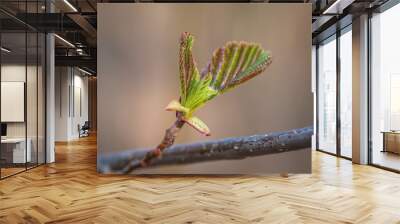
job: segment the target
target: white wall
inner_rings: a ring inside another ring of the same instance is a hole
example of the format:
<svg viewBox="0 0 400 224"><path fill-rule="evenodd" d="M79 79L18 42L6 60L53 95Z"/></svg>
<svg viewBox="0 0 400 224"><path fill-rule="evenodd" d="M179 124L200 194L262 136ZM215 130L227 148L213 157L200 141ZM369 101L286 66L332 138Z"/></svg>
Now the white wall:
<svg viewBox="0 0 400 224"><path fill-rule="evenodd" d="M88 78L76 68L66 67L56 67L55 96L55 141L67 141L79 138L78 128L78 124L83 125L84 122L88 120Z"/></svg>
<svg viewBox="0 0 400 224"><path fill-rule="evenodd" d="M83 125L85 121L88 121L88 77L86 76L82 76L82 73L80 72L77 74L75 69L74 82L73 81L74 90L74 96L72 96L72 99L74 99L74 102L70 102L75 105L72 109L71 130L71 134L72 138L78 138L79 136L78 128L78 124Z"/></svg>
<svg viewBox="0 0 400 224"><path fill-rule="evenodd" d="M68 107L69 109L68 99L69 101L68 91L70 80L69 82L68 67L56 67L55 72L55 129L55 141L66 141L68 138L68 126L67 117L69 116Z"/></svg>

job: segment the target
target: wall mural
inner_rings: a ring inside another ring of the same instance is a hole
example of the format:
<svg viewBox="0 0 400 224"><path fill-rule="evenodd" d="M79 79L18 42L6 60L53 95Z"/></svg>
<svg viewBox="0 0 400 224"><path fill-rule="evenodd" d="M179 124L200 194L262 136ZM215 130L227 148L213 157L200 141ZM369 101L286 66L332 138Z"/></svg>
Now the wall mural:
<svg viewBox="0 0 400 224"><path fill-rule="evenodd" d="M158 164L191 163L208 160L237 159L266 154L302 149L311 146L312 127L280 133L275 133L257 136L253 136L224 139L218 141L184 145L172 147L179 132L186 123L202 134L209 136L211 132L207 125L197 117L193 115L195 111L214 98L240 85L262 73L272 61L271 55L262 48L260 44L234 41L227 42L224 46L215 50L208 65L199 72L192 51L194 36L187 32L183 32L180 39L179 62L180 94L179 101L173 100L167 105L166 110L175 112L176 120L171 127L167 129L161 143L155 148L138 153L135 149L128 155L109 155L101 160L107 170L115 172L129 173L136 169ZM164 150L168 150L167 157L162 158Z"/></svg>
<svg viewBox="0 0 400 224"><path fill-rule="evenodd" d="M99 68L98 83L99 121L98 142L98 171L102 173L143 174L232 174L240 173L261 174L273 172L310 172L310 153L312 130L312 101L310 73L311 55L308 28L309 6L295 7L282 4L237 5L233 4L173 4L149 5L99 4L99 50L98 54ZM111 24L130 20L132 28L119 29ZM292 33L297 31L289 26L307 27L293 38ZM275 18L283 21L278 27L270 18ZM282 10L296 12L292 14L278 12ZM174 113L162 114L163 109ZM107 20L113 14L113 23ZM261 15L265 20L256 20Z"/></svg>

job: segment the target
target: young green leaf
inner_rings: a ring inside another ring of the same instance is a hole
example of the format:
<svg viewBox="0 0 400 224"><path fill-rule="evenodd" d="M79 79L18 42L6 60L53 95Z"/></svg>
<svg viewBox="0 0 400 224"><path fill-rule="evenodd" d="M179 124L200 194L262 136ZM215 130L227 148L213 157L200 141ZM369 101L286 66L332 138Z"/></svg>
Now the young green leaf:
<svg viewBox="0 0 400 224"><path fill-rule="evenodd" d="M207 125L202 121L198 118L194 116L192 116L188 118L184 118L184 121L191 126L201 133L207 136L211 135L210 134L210 131Z"/></svg>
<svg viewBox="0 0 400 224"><path fill-rule="evenodd" d="M168 111L176 111L186 113L190 112L189 111L189 109L185 107L182 106L178 101L174 100L172 100L166 107L165 109Z"/></svg>
<svg viewBox="0 0 400 224"><path fill-rule="evenodd" d="M214 51L211 65L209 70L213 77L212 86L221 93L223 93L252 78L263 72L271 62L271 58L270 54L263 50L258 44L253 43L230 41L225 46ZM222 58L221 55L225 55Z"/></svg>
<svg viewBox="0 0 400 224"><path fill-rule="evenodd" d="M207 102L217 96L249 80L262 73L271 62L271 56L257 44L252 43L232 41L228 42L222 47L215 50L209 64L204 68L200 74L193 57L192 50L194 40L194 36L184 31L181 36L180 42L179 59L180 87L180 102L172 101L165 109L170 110L182 112L184 121L203 133L209 133L208 127L199 119L193 116L194 111L202 106Z"/></svg>

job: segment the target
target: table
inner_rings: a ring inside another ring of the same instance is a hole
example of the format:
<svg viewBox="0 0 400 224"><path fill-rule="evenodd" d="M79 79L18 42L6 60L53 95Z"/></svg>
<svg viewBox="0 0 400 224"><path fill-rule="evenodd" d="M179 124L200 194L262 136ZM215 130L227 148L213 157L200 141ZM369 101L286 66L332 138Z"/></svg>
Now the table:
<svg viewBox="0 0 400 224"><path fill-rule="evenodd" d="M5 163L21 164L22 163L31 162L31 158L32 156L31 151L31 147L32 143L30 138L24 139L26 138L4 138L6 139L1 139L1 154L2 160L5 160ZM28 143L25 152L25 148L26 142Z"/></svg>
<svg viewBox="0 0 400 224"><path fill-rule="evenodd" d="M400 131L384 131L380 132L383 134L383 148L382 152L389 152L393 153L400 154Z"/></svg>

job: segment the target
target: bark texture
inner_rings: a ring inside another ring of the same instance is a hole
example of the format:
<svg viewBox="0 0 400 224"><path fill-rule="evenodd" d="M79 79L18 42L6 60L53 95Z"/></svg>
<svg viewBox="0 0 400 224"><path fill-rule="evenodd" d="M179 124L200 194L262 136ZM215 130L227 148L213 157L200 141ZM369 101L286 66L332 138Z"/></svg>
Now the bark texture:
<svg viewBox="0 0 400 224"><path fill-rule="evenodd" d="M313 131L313 127L307 127L292 130L265 134L239 137L235 137L189 144L181 144L166 148L161 157L153 157L146 166L152 166L183 164L219 160L238 160L250 157L294 151L311 147L311 138ZM99 160L99 172L129 173L136 169L143 168L142 159L153 152L155 149L137 149L103 155Z"/></svg>
<svg viewBox="0 0 400 224"><path fill-rule="evenodd" d="M133 171L135 169L148 166L154 159L161 157L162 154L165 149L173 145L177 135L185 123L181 118L181 114L177 114L177 119L172 126L165 131L165 134L163 139L159 145L156 148L146 152L144 156L141 157L144 159L137 158L139 157L130 156L130 161L127 161L125 166L123 169L123 173L129 173Z"/></svg>

